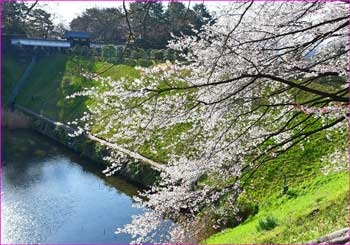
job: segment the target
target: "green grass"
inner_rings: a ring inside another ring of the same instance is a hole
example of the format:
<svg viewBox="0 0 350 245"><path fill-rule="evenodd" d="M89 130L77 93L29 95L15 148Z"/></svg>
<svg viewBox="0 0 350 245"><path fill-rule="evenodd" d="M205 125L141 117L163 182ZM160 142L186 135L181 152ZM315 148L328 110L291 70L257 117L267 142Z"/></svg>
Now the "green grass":
<svg viewBox="0 0 350 245"><path fill-rule="evenodd" d="M94 64L94 68L93 69L96 73L100 73L103 72L101 75L105 77L110 77L115 80L117 80L123 77L131 79L140 77L140 72L132 67L123 64L117 65L113 65L113 67L110 63L104 62L98 62Z"/></svg>
<svg viewBox="0 0 350 245"><path fill-rule="evenodd" d="M303 142L303 148L296 146L278 157L264 164L249 178L242 178L244 192L237 201L245 207L251 207L258 206L259 213L251 216L241 224L235 227L227 229L208 238L204 243L278 243L303 243L347 226L347 194L349 190L348 175L344 173L325 176L320 169L329 163L320 159L331 154L337 149L344 149L344 155L347 144L346 132L334 131L321 131ZM259 229L259 223L265 223L268 217L279 225L270 230ZM284 183L282 176L286 176L289 189L287 195L282 195ZM225 206L224 201L219 208ZM227 221L233 218L226 217Z"/></svg>
<svg viewBox="0 0 350 245"><path fill-rule="evenodd" d="M82 116L84 111L86 111L86 106L92 103L88 98L80 97L69 100L65 97L81 90L87 87L98 86L98 82L87 79L81 76L80 73L82 70L94 72L98 73L104 70L112 64L91 60L80 57L74 57L63 55L51 55L51 56L40 59L35 66L27 82L18 95L16 102L18 104L45 115L52 119L64 122L71 121ZM4 76L7 76L3 83L3 98L6 99L15 83L19 78L22 72L20 70L24 70L20 64L19 66L11 56L3 62ZM132 78L139 76L139 72L135 69L126 65L114 65L111 69L104 73L103 76L111 76L114 80L124 76Z"/></svg>
<svg viewBox="0 0 350 245"><path fill-rule="evenodd" d="M328 132L322 131L317 134L310 137L308 141L303 142L303 149L299 146L295 146L285 153L261 166L261 168L249 179L245 181L245 190L252 200L263 203L264 199L267 198L276 191L281 193L283 188L283 176L285 174L289 187L296 187L306 180L310 180L322 174L320 170L324 164L319 160L323 157L332 153L337 149L345 149L347 144L346 135L336 132ZM331 137L325 135L330 133Z"/></svg>
<svg viewBox="0 0 350 245"><path fill-rule="evenodd" d="M23 87L18 96L16 102L21 105L54 119L61 119L58 117L60 109L57 103L61 98L62 94L60 90L60 86L64 73L65 65L68 59L64 56L58 55L57 56L49 57L44 58L38 61L33 70L25 86Z"/></svg>
<svg viewBox="0 0 350 245"><path fill-rule="evenodd" d="M321 158L343 148L345 153L347 145L346 128L341 132L336 130L321 131L302 142L303 146L297 145L278 157L264 164L250 177L243 177L242 182L244 192L237 201L240 207L254 207L250 209L251 216L238 226L229 228L211 236L202 243L229 243L303 243L341 228L347 227L347 194L349 190L348 175L344 173L325 176L320 169L329 163L321 161ZM317 83L313 85L315 88L326 91L336 89L328 84ZM315 98L307 93L299 93L296 99L300 102ZM289 187L288 194L282 196L284 175ZM320 122L307 128L311 131L320 126ZM229 221L233 220L234 214L224 217ZM225 207L225 199L223 199L218 209ZM218 182L209 178L206 182L217 184ZM297 120L301 120L306 116L301 114ZM255 206L259 209L258 213L253 213Z"/></svg>
<svg viewBox="0 0 350 245"><path fill-rule="evenodd" d="M289 194L281 196L279 192L268 197L265 206L260 207L258 214L248 219L243 223L236 227L231 229L227 229L207 239L202 243L216 244L223 243L227 244L262 243L303 243L321 236L333 231L347 226L347 196L349 189L349 179L348 173L340 173L320 176L303 183L297 187L289 190ZM273 229L267 231L263 230L259 231L257 228L259 222L267 217L272 217L277 220L278 226Z"/></svg>
<svg viewBox="0 0 350 245"><path fill-rule="evenodd" d="M20 78L22 74L26 68L29 64L17 63L14 58L14 57L8 55L4 55L3 57L2 64L2 102L5 106L8 103L9 97L11 93L12 89L14 89L16 83Z"/></svg>

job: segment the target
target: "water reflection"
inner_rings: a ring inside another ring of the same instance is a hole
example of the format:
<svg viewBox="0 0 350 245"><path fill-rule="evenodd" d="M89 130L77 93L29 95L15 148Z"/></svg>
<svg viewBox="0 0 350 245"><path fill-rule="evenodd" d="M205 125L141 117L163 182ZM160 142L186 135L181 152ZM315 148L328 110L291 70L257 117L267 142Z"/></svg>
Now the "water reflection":
<svg viewBox="0 0 350 245"><path fill-rule="evenodd" d="M107 178L101 175L101 169L93 163L74 154L59 146L54 142L32 132L23 130L17 131L9 131L3 130L2 169L2 188L1 219L2 243L114 243L130 243L130 237L125 234L114 235L114 230L131 221L131 215L143 212L142 210L131 207L132 203L130 196L137 194L137 188L116 177Z"/></svg>

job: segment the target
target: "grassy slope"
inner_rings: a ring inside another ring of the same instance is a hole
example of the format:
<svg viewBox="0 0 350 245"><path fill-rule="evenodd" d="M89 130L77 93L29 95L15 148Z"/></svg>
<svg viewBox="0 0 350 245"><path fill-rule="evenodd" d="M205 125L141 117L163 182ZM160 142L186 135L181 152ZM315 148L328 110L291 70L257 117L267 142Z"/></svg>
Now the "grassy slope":
<svg viewBox="0 0 350 245"><path fill-rule="evenodd" d="M349 185L349 176L347 172L329 175L324 175L320 169L329 163L320 159L340 149L346 154L347 144L346 128L342 133L334 131L323 131L319 132L303 142L303 150L300 146L293 147L289 151L261 166L251 179L243 179L245 192L240 197L246 202L258 205L260 211L236 227L227 229L208 238L202 243L210 243L214 244L223 243L229 244L238 243L303 243L331 232L337 229L347 227L348 213L347 213ZM259 222L271 216L278 221L278 227L268 231L258 231L257 226ZM319 89L333 91L337 85L333 83L329 84L312 84ZM312 95L305 93L298 93L297 102L312 99ZM287 195L282 196L284 174L286 176L289 190Z"/></svg>
<svg viewBox="0 0 350 245"><path fill-rule="evenodd" d="M74 57L68 57L64 55L52 55L49 57L42 58L35 66L29 79L17 98L16 103L43 114L53 119L64 122L71 121L81 116L86 109L86 106L92 102L82 97L71 100L64 99L65 97L75 92L81 91L84 87L96 86L97 84L84 78L79 75L82 69L95 72L102 71L111 64L100 62L96 62ZM3 92L4 97L10 94L11 88L20 76L21 72L14 60L10 58L4 61L3 69L5 78L3 87L7 88ZM124 76L130 76L134 77L139 74L134 68L124 65L117 65L104 74L106 76L111 76L115 79Z"/></svg>
<svg viewBox="0 0 350 245"><path fill-rule="evenodd" d="M3 56L2 65L2 104L3 104L7 105L10 94L16 83L20 78L25 69L28 64L22 64L16 63L15 59L13 57L6 55Z"/></svg>
<svg viewBox="0 0 350 245"><path fill-rule="evenodd" d="M304 142L304 149L296 146L280 156L263 165L251 178L243 180L245 192L241 196L246 202L258 205L260 211L255 215L250 217L240 225L225 230L212 236L203 242L212 244L253 243L299 243L306 242L336 230L347 226L347 210L349 186L349 177L347 172L325 175L319 170L324 166L329 164L326 160L322 161L321 158L331 154L337 149L342 149L345 155L347 145L346 132L322 131L310 137L308 141ZM268 231L258 231L257 226L260 220L263 220L271 215L278 223L277 227ZM287 195L281 195L283 188L283 178L285 174L289 188Z"/></svg>
<svg viewBox="0 0 350 245"><path fill-rule="evenodd" d="M297 146L294 147L285 153L263 165L245 185L245 189L253 201L258 202L260 206L264 204L265 199L272 195L277 191L282 193L283 185L283 175L286 176L289 187L297 187L307 181L324 174L319 170L328 162L322 162L321 158L332 153L337 149L346 149L346 135L344 134L333 132L319 132L319 133L309 138L309 141L303 142L303 149Z"/></svg>
<svg viewBox="0 0 350 245"><path fill-rule="evenodd" d="M279 157L262 166L250 179L243 180L245 191L240 198L246 203L258 205L260 211L255 215L250 217L241 224L233 228L229 228L208 238L203 243L217 244L248 243L298 243L305 242L347 226L347 194L349 190L349 177L346 171L342 173L325 175L321 172L321 168L329 163L320 159L332 153L337 149L343 149L346 155L346 134L332 132L331 137L326 137L326 132L323 131L312 137L309 142L304 142L304 149L295 147ZM273 217L280 224L275 228L268 231L258 231L257 224L269 216ZM289 188L287 195L281 195L283 188L283 174L287 177Z"/></svg>
<svg viewBox="0 0 350 245"><path fill-rule="evenodd" d="M53 56L55 57L45 58L39 61L35 66L26 84L22 90L19 94L17 98L17 103L38 112L42 113L47 116L54 119L59 119L59 113L60 109L57 103L61 98L63 94L60 89L66 62L66 58L63 56Z"/></svg>
<svg viewBox="0 0 350 245"><path fill-rule="evenodd" d="M347 173L340 173L324 176L320 176L291 189L290 194L282 197L277 193L269 197L267 205L260 209L258 214L250 218L240 225L232 229L228 229L209 238L203 243L226 243L230 244L245 243L303 243L321 236L337 229L343 228L347 226L347 195L349 188L349 181ZM269 216L272 216L278 223L277 227L268 231L258 231L257 226L259 221Z"/></svg>

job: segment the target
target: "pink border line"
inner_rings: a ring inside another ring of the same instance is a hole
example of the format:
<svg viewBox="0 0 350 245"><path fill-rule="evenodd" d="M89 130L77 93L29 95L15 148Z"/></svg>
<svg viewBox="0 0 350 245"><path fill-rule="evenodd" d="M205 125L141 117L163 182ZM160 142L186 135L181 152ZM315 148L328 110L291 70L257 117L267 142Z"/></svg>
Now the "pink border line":
<svg viewBox="0 0 350 245"><path fill-rule="evenodd" d="M2 74L2 33L0 28L0 65L1 69L0 82L0 111L1 115L0 124L0 172L0 245L1 245L1 234L2 236L1 227L1 223L2 219L1 212L2 190ZM349 94L348 117L348 132L347 136L348 144L348 176L350 180L350 85L349 87ZM345 2L341 0L255 0L253 1L276 2L338 2ZM83 0L85 1L77 0L39 0L39 2L69 2L73 1L84 2L123 2L123 0ZM251 2L248 0L228 0L224 1L220 0L189 0L192 2L219 2L223 3L234 2ZM348 226L350 227L350 182L349 180L348 205ZM348 54L348 83L350 84L350 54ZM348 46L350 49L350 24L348 27ZM2 24L2 3L0 9L0 27ZM238 245L269 245L267 244L235 244ZM7 2L11 2L16 0L0 0L0 3ZM75 244L63 243L66 245L90 245L88 244ZM98 244L90 244L93 245L112 245L110 244L96 243ZM349 20L350 18L350 0L346 0L349 4ZM61 244L52 244L40 243L43 245L63 245ZM124 0L127 2L135 2L135 0ZM162 2L167 2L170 0L156 0ZM26 2L31 2L36 0L23 0ZM179 2L188 2L190 1L179 0ZM10 244L13 245L28 245L26 244ZM349 228L348 235L350 239L350 230ZM297 243L292 245L298 245ZM312 245L317 245L315 244L309 244Z"/></svg>
<svg viewBox="0 0 350 245"><path fill-rule="evenodd" d="M349 91L348 96L349 98L348 111L347 115L348 119L348 139L347 137L348 143L348 177L350 181L350 85L349 87ZM349 184L348 189L349 187L348 196L348 227L350 227L350 182L349 180ZM348 52L348 84L350 84L350 55ZM350 25L348 25L348 48L350 48ZM350 18L350 5L348 2L349 6L348 12L349 14L349 20ZM350 228L348 232L348 236L350 239Z"/></svg>
<svg viewBox="0 0 350 245"><path fill-rule="evenodd" d="M0 112L1 116L0 123L0 243L1 245L2 237L2 214L2 209L1 205L2 201L2 73L3 75L2 68L2 29L1 27L0 30L0 67L1 71L0 80ZM0 6L0 26L2 27L2 3Z"/></svg>
<svg viewBox="0 0 350 245"><path fill-rule="evenodd" d="M260 2L258 1L267 2L345 2L341 0L255 0L253 1ZM40 0L38 1L45 2L69 2L73 1L86 2L123 2L123 0ZM191 2L220 2L224 3L233 2L251 2L251 0L191 0ZM163 2L168 2L172 0L158 0L156 1ZM125 0L125 2L136 2L138 1L132 0ZM190 2L187 0L178 0L178 2ZM36 0L23 0L27 2L34 1ZM144 0L145 2L150 1L154 1L152 0ZM14 0L7 0L10 1L16 1Z"/></svg>

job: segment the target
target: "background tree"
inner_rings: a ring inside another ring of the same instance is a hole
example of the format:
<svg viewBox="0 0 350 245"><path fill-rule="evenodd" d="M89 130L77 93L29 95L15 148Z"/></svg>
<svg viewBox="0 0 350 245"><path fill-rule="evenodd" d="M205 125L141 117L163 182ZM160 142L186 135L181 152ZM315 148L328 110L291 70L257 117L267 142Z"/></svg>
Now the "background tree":
<svg viewBox="0 0 350 245"><path fill-rule="evenodd" d="M30 28L27 28L28 35L31 37L35 37L48 38L49 34L53 31L54 27L54 25L51 19L51 14L50 14L45 11L41 9L35 9L29 14L27 24Z"/></svg>
<svg viewBox="0 0 350 245"><path fill-rule="evenodd" d="M25 24L25 20L26 16L25 15L27 8L25 4L24 3L10 2L4 2L6 3L2 3L2 35L25 35L26 31Z"/></svg>
<svg viewBox="0 0 350 245"><path fill-rule="evenodd" d="M171 33L178 36L182 34L188 34L195 35L192 31L193 27L198 29L212 19L208 11L204 5L200 5L196 6L196 11L186 8L184 4L180 2L171 2L165 11L161 2L153 1L139 1L130 3L127 10L128 14L128 18L133 32L136 38L135 46L145 48L154 48L158 49L165 48L168 42L172 38ZM101 9L99 8L89 8L81 15L71 21L70 26L72 30L90 32L94 34L97 40L107 43L114 43L125 42L129 34L129 30L126 22L124 10L116 8Z"/></svg>
<svg viewBox="0 0 350 245"><path fill-rule="evenodd" d="M65 37L65 33L69 28L62 23L60 23L56 25L53 30L50 35L51 38L55 38L64 39Z"/></svg>
<svg viewBox="0 0 350 245"><path fill-rule="evenodd" d="M163 5L159 2L149 2L139 2L131 3L129 11L131 24L136 37L137 45L141 47L148 48L161 48L165 47L168 39L168 35L166 27L166 22L164 14Z"/></svg>
<svg viewBox="0 0 350 245"><path fill-rule="evenodd" d="M199 31L203 25L204 26L214 20L213 19L206 6L202 3L200 4L196 4L193 6L193 10L195 14L195 21L194 25L195 29Z"/></svg>
<svg viewBox="0 0 350 245"><path fill-rule="evenodd" d="M52 21L52 16L44 10L37 7L37 1L30 4L22 2L6 2L2 3L3 12L2 13L3 18L2 27L2 36L19 36L38 37L42 37L46 38L50 35L54 28L54 25Z"/></svg>
<svg viewBox="0 0 350 245"><path fill-rule="evenodd" d="M103 9L97 8L89 8L81 15L71 21L70 26L71 30L79 31L83 31L93 33L97 41L102 41L106 43L117 43L125 41L125 34L127 31L126 22L124 16L121 9L117 8L107 8Z"/></svg>
<svg viewBox="0 0 350 245"><path fill-rule="evenodd" d="M186 8L184 4L182 2L170 1L166 12L166 16L168 24L168 32L171 33L176 36L180 36L182 34L188 35L193 34L191 30L192 26L191 25L195 24L195 16L194 12L190 9Z"/></svg>

